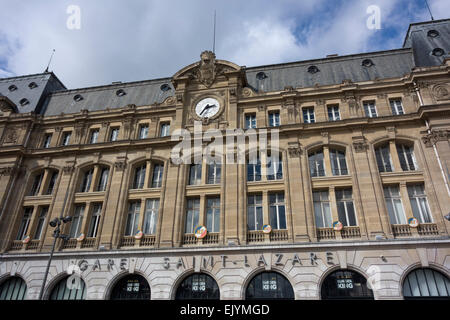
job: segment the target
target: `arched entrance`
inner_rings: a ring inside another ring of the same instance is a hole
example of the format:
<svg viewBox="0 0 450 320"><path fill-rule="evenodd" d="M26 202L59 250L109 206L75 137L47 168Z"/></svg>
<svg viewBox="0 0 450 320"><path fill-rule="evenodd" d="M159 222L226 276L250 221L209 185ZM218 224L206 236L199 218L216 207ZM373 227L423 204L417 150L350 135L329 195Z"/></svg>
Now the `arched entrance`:
<svg viewBox="0 0 450 320"><path fill-rule="evenodd" d="M246 289L245 299L249 300L270 299L278 299L291 300L295 298L294 291L289 281L282 275L278 273L274 272L262 272L253 277L253 278L249 283Z"/></svg>
<svg viewBox="0 0 450 320"><path fill-rule="evenodd" d="M412 271L408 274L403 283L403 295L405 299L450 299L450 281L447 276L435 270L428 268L420 268Z"/></svg>
<svg viewBox="0 0 450 320"><path fill-rule="evenodd" d="M49 300L85 300L86 296L86 289L85 282L80 277L76 276L70 276L64 278L58 282L52 290L50 296Z"/></svg>
<svg viewBox="0 0 450 320"><path fill-rule="evenodd" d="M23 280L19 277L10 277L4 281L0 284L0 300L24 300L26 296L27 288L25 281Z"/></svg>
<svg viewBox="0 0 450 320"><path fill-rule="evenodd" d="M110 298L112 300L150 300L151 294L149 285L145 278L140 275L136 274L132 274L124 277L119 280L115 285L112 290Z"/></svg>
<svg viewBox="0 0 450 320"><path fill-rule="evenodd" d="M367 287L367 281L365 277L355 271L347 270L338 270L328 275L323 282L321 288L321 297L323 300L356 299L372 300L374 299L372 290Z"/></svg>
<svg viewBox="0 0 450 320"><path fill-rule="evenodd" d="M215 280L210 276L206 274L202 273L196 273L191 275L184 279L177 289L175 300L199 299L203 299L216 300L220 299L220 293L219 288Z"/></svg>

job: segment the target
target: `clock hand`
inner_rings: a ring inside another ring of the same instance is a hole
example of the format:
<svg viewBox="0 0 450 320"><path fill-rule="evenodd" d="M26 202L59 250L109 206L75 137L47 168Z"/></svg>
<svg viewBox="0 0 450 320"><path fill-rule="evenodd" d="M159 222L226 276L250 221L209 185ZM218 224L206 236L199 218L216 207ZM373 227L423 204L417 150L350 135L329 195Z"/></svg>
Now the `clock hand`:
<svg viewBox="0 0 450 320"><path fill-rule="evenodd" d="M208 105L210 104L206 105L200 113L201 116L204 112L205 111L208 109L213 108L211 107L215 107L215 105Z"/></svg>

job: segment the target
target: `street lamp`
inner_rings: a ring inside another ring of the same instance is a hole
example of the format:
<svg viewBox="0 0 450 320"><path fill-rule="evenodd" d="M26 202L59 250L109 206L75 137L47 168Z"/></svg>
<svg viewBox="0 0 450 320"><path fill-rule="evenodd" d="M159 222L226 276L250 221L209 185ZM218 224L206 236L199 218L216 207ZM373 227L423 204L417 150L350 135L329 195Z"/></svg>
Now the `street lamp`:
<svg viewBox="0 0 450 320"><path fill-rule="evenodd" d="M39 300L42 300L46 282L48 275L49 270L54 252L55 247L57 239L60 238L64 241L68 240L69 236L59 233L61 232L60 227L62 223L67 223L73 220L71 216L67 216L62 218L58 217L49 222L49 225L55 229L53 233L54 240L46 269L45 273L44 278L40 292Z"/></svg>

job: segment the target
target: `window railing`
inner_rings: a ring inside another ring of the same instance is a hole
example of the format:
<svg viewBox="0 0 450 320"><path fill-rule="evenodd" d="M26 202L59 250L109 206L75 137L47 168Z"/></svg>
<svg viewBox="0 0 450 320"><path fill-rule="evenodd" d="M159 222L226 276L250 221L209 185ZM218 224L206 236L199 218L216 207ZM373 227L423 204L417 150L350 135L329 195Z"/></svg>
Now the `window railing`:
<svg viewBox="0 0 450 320"><path fill-rule="evenodd" d="M120 242L120 247L131 247L135 245L135 240L134 236L123 236Z"/></svg>
<svg viewBox="0 0 450 320"><path fill-rule="evenodd" d="M249 243L260 242L264 242L265 236L265 234L261 231L248 231L247 234L247 242Z"/></svg>
<svg viewBox="0 0 450 320"><path fill-rule="evenodd" d="M81 248L91 248L95 247L96 242L96 238L88 238L84 239L81 245Z"/></svg>
<svg viewBox="0 0 450 320"><path fill-rule="evenodd" d="M194 234L184 234L183 239L183 244L188 245L192 244L196 244L197 243L197 239Z"/></svg>
<svg viewBox="0 0 450 320"><path fill-rule="evenodd" d="M335 230L332 228L317 228L317 236L318 240L331 240L336 238L335 234Z"/></svg>
<svg viewBox="0 0 450 320"><path fill-rule="evenodd" d="M341 235L342 239L356 238L360 238L361 237L360 230L359 226L346 226L348 227L344 227L341 231Z"/></svg>
<svg viewBox="0 0 450 320"><path fill-rule="evenodd" d="M204 239L203 240L203 244L218 244L219 242L219 233L208 233Z"/></svg>
<svg viewBox="0 0 450 320"><path fill-rule="evenodd" d="M288 230L272 230L272 232L270 234L270 241L287 241L288 239Z"/></svg>
<svg viewBox="0 0 450 320"><path fill-rule="evenodd" d="M32 240L27 244L26 249L27 250L36 250L38 248L40 241L41 240Z"/></svg>
<svg viewBox="0 0 450 320"><path fill-rule="evenodd" d="M23 242L20 240L16 240L12 241L12 242L9 250L12 251L17 251L22 249L23 247Z"/></svg>
<svg viewBox="0 0 450 320"><path fill-rule="evenodd" d="M155 245L156 240L156 236L154 235L145 235L141 238L140 242L140 246L143 247L151 247Z"/></svg>
<svg viewBox="0 0 450 320"><path fill-rule="evenodd" d="M411 232L410 226L407 224L395 224L397 225L392 225L392 230L395 237L408 237L412 235Z"/></svg>
<svg viewBox="0 0 450 320"><path fill-rule="evenodd" d="M63 241L62 248L65 249L75 249L77 246L77 239L75 238L71 239L70 239L66 241Z"/></svg>
<svg viewBox="0 0 450 320"><path fill-rule="evenodd" d="M418 231L419 235L424 236L439 235L439 231L437 225L434 223L420 223L418 227Z"/></svg>

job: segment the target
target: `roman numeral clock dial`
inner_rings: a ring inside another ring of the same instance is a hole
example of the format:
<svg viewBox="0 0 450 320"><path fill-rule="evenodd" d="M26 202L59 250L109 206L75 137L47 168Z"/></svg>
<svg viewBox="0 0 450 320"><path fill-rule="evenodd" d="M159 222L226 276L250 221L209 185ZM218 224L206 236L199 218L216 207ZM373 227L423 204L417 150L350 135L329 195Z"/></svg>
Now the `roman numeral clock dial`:
<svg viewBox="0 0 450 320"><path fill-rule="evenodd" d="M200 100L197 104L195 108L196 115L202 119L211 118L218 114L218 113L220 109L220 105L218 101L216 99L212 98L207 98Z"/></svg>

